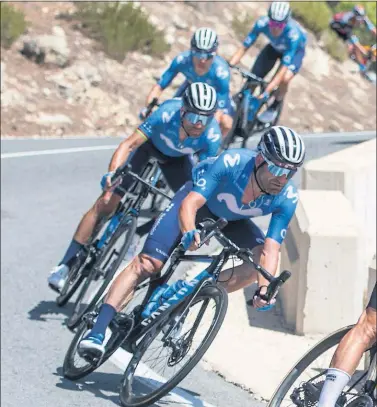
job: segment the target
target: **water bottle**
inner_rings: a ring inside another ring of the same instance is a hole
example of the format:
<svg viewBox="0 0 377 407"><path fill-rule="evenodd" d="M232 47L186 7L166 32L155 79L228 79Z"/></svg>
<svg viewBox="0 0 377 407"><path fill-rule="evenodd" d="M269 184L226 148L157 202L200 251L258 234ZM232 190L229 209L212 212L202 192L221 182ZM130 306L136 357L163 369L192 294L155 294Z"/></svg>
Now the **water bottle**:
<svg viewBox="0 0 377 407"><path fill-rule="evenodd" d="M179 280L170 286L163 292L162 297L163 298L166 300L167 300L170 298L183 287L186 285L186 282L182 280Z"/></svg>
<svg viewBox="0 0 377 407"><path fill-rule="evenodd" d="M152 294L150 298L141 315L142 315L143 319L148 317L158 308L160 304L159 302L160 298L169 286L168 284L163 284L163 285L156 288Z"/></svg>

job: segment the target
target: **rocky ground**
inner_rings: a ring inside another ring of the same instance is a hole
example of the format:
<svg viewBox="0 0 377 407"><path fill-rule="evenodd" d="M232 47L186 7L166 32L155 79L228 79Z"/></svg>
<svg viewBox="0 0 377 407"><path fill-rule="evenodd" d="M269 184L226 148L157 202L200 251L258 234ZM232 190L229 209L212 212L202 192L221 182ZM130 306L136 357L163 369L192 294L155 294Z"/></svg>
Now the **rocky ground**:
<svg viewBox="0 0 377 407"><path fill-rule="evenodd" d="M26 36L20 38L9 50L1 49L1 136L55 136L85 134L117 135L127 133L138 123L137 113L144 104L148 91L174 56L187 48L193 31L200 26L210 26L216 29L220 37L220 54L228 58L236 49L240 42L230 25L234 14L241 15L247 12L257 17L265 12L266 3L165 1L141 3L150 15L150 20L165 32L166 39L171 45L171 51L160 59L136 52L129 53L121 63L107 57L96 42L84 36L78 28L78 22L71 18L75 5L71 2L36 2L14 3L25 12L30 25ZM292 83L280 122L303 132L346 131L375 129L376 115L376 88L356 74L356 66L351 61L341 64L331 59L321 48L321 44L309 32L309 45L302 70ZM31 40L36 44L45 44L52 51L47 53L43 64L38 64L20 53L24 43ZM259 40L256 47L250 49L242 62L245 67L250 67L264 40ZM167 99L182 81L182 77L178 77L164 94ZM239 77L233 76L232 87L234 92L241 82Z"/></svg>

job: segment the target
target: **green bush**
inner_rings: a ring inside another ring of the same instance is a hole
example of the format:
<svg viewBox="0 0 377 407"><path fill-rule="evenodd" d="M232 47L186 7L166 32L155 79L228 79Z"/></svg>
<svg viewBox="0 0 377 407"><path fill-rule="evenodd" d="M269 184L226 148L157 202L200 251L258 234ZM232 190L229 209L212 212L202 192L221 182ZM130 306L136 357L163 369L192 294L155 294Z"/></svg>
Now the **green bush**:
<svg viewBox="0 0 377 407"><path fill-rule="evenodd" d="M323 41L325 48L329 55L338 61L343 62L348 58L348 53L345 45L343 41L338 37L336 33L329 29L327 29L322 33L321 40Z"/></svg>
<svg viewBox="0 0 377 407"><path fill-rule="evenodd" d="M128 52L138 50L156 56L160 56L169 49L169 45L165 41L163 33L148 21L148 16L139 7L135 6L133 2L126 3L112 2L76 2L77 9L76 16L82 23L82 28L85 33L99 41L103 46L106 53L110 56L118 60L122 61Z"/></svg>
<svg viewBox="0 0 377 407"><path fill-rule="evenodd" d="M232 28L239 39L240 40L244 40L248 33L249 33L255 22L255 18L252 16L248 14L247 14L242 18L241 18L235 15L233 18L232 23Z"/></svg>
<svg viewBox="0 0 377 407"><path fill-rule="evenodd" d="M295 2L291 2L292 13L295 18L302 23L304 27L308 28L311 31L318 36L324 31L328 28L332 13L326 2L322 1L313 1L305 2L297 1L299 2L293 1Z"/></svg>
<svg viewBox="0 0 377 407"><path fill-rule="evenodd" d="M9 48L16 39L26 31L27 25L23 12L19 11L12 6L4 2L1 2L1 47Z"/></svg>

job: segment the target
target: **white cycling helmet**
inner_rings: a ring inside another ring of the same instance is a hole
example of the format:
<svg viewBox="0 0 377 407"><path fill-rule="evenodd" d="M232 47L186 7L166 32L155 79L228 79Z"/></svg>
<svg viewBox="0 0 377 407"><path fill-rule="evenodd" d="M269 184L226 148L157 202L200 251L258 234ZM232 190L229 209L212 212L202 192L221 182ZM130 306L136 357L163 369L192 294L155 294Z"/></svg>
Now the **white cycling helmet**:
<svg viewBox="0 0 377 407"><path fill-rule="evenodd" d="M194 50L209 52L215 52L218 47L218 38L216 32L210 28L203 27L205 28L200 28L195 31L191 40L191 48Z"/></svg>
<svg viewBox="0 0 377 407"><path fill-rule="evenodd" d="M208 115L214 114L217 109L217 94L215 89L211 86L205 83L198 82L194 82L186 89L182 97L183 101L183 108L187 111L199 114Z"/></svg>
<svg viewBox="0 0 377 407"><path fill-rule="evenodd" d="M289 169L294 169L299 167L303 164L305 156L305 146L301 136L291 129L283 126L273 126L264 133L258 145L258 148L263 156L269 160Z"/></svg>
<svg viewBox="0 0 377 407"><path fill-rule="evenodd" d="M268 16L272 21L281 23L283 22L287 22L291 14L291 11L290 6L288 2L280 1L274 1L276 2L272 2L268 10Z"/></svg>

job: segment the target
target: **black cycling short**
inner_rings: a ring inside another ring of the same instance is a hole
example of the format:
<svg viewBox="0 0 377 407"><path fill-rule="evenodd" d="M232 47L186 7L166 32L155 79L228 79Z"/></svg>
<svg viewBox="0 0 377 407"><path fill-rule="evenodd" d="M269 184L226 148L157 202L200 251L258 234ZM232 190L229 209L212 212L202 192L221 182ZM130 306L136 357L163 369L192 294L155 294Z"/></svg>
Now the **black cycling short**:
<svg viewBox="0 0 377 407"><path fill-rule="evenodd" d="M274 66L277 60L279 60L282 58L282 54L273 48L271 44L267 44L262 50L257 57L255 62L251 70L251 72L257 76L264 78L271 70Z"/></svg>
<svg viewBox="0 0 377 407"><path fill-rule="evenodd" d="M375 309L373 310L377 310L377 282L374 287L373 292L372 291L371 297L367 306L367 308L369 307Z"/></svg>
<svg viewBox="0 0 377 407"><path fill-rule="evenodd" d="M155 157L158 161L163 174L169 186L174 192L178 191L181 186L191 179L191 172L193 167L193 163L191 157L187 155L180 157L170 157L163 154L154 146L150 140L149 140L143 144L129 157L128 162L132 167L133 172L141 176L141 174L151 157ZM122 181L121 188L127 191L133 183L133 178L129 176L125 176ZM122 197L126 194L121 189L117 188L113 192Z"/></svg>
<svg viewBox="0 0 377 407"><path fill-rule="evenodd" d="M339 23L335 21L331 23L330 22L330 27L339 37L341 39L344 41L349 41L352 35L352 30L350 30L344 31L344 27Z"/></svg>

